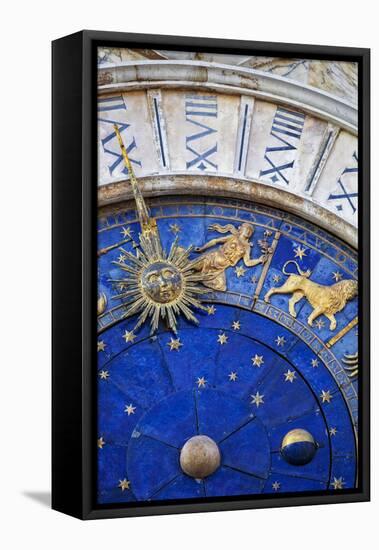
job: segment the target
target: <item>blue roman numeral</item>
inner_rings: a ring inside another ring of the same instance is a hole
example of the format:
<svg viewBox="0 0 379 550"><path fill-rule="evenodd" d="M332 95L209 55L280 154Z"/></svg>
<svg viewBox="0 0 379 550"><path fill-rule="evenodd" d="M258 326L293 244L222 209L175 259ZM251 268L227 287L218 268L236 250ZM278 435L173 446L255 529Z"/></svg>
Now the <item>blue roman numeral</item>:
<svg viewBox="0 0 379 550"><path fill-rule="evenodd" d="M271 181L275 183L281 179L284 183L289 184L289 180L285 171L293 168L295 159L280 164L280 152L287 151L297 151L296 140L300 140L304 124L305 116L304 114L278 107L275 114L272 124L270 135L276 139L276 145L266 146L264 158L270 167L260 170L259 176L270 176Z"/></svg>
<svg viewBox="0 0 379 550"><path fill-rule="evenodd" d="M347 192L346 185L343 180L345 174L354 173L358 173L358 158L355 151L352 156L356 162L357 166L353 167L347 167L345 168L337 181L338 187L337 193L331 193L328 198L328 200L335 200L339 201L335 208L339 211L343 211L343 208L345 204L349 205L354 215L357 209L352 199L358 197L358 192ZM348 202L341 203L341 201L346 201Z"/></svg>
<svg viewBox="0 0 379 550"><path fill-rule="evenodd" d="M201 129L190 135L186 136L186 150L192 154L193 158L186 162L186 168L189 169L194 167L203 171L210 167L217 170L217 165L210 157L217 152L217 142L200 151L193 146L200 140L217 132L217 130L198 120L198 118L217 118L218 111L217 108L217 100L216 96L186 95L185 108L186 121L190 123L195 127ZM201 146L201 140L199 145Z"/></svg>
<svg viewBox="0 0 379 550"><path fill-rule="evenodd" d="M126 122L125 121L126 106L122 97L117 95L117 97L105 98L100 99L98 103L98 113L116 111L111 117L104 118L104 114L98 118L98 122L109 125L109 133L101 141L104 152L112 156L114 161L107 165L111 176L112 176L117 167L123 162L123 158L118 146L115 132L113 127L114 123L118 125L120 133L123 134L131 125ZM136 141L133 135L132 139L128 138L129 143L126 147L128 155L137 147ZM139 161L129 156L131 162L141 167L142 165L141 161ZM128 170L124 166L121 172L126 175L128 175ZM112 144L113 149L109 148Z"/></svg>

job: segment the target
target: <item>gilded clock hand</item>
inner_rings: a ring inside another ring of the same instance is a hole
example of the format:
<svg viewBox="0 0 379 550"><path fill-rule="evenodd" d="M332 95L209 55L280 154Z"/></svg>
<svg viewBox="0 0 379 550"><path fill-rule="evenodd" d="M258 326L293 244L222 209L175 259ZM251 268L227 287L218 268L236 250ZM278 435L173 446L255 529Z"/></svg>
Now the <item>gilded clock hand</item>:
<svg viewBox="0 0 379 550"><path fill-rule="evenodd" d="M141 225L142 234L148 234L151 232L158 233L156 220L150 216L150 214L138 185L136 178L121 135L117 124L114 124L114 128L119 144L123 158L125 167L127 168L137 208L139 220Z"/></svg>
<svg viewBox="0 0 379 550"><path fill-rule="evenodd" d="M127 289L124 293L112 297L116 299L123 299L126 310L124 318L139 314L134 332L150 317L151 333L156 331L160 319L164 319L171 330L176 333L177 327L177 316L181 314L194 323L199 323L190 308L194 307L205 310L198 298L207 290L200 284L204 276L195 272L195 261L190 260L189 256L192 246L184 249L178 245L178 237L174 240L168 253L163 250L161 243L157 222L151 215L141 192L117 124L113 125L122 154L123 159L129 175L141 228L139 238L141 250L137 250L136 255L124 250L125 263L112 262L128 274L121 282Z"/></svg>

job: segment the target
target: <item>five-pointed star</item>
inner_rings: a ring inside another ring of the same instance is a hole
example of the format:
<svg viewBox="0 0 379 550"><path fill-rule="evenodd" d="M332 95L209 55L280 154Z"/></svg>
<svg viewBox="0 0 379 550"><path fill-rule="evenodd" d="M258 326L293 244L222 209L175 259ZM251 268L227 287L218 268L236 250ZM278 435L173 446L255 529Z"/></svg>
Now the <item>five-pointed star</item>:
<svg viewBox="0 0 379 550"><path fill-rule="evenodd" d="M104 370L101 370L99 373L100 380L101 379L106 381L109 376L109 372Z"/></svg>
<svg viewBox="0 0 379 550"><path fill-rule="evenodd" d="M316 327L320 330L325 326L325 324L323 320L320 319L315 322Z"/></svg>
<svg viewBox="0 0 379 550"><path fill-rule="evenodd" d="M304 255L305 257L306 255L305 248L301 248L300 244L297 248L294 249L295 254L295 258L297 257L301 259L302 260Z"/></svg>
<svg viewBox="0 0 379 550"><path fill-rule="evenodd" d="M286 342L285 338L282 336L277 336L276 341L275 339L277 346L283 346Z"/></svg>
<svg viewBox="0 0 379 550"><path fill-rule="evenodd" d="M130 489L130 481L125 478L123 480L119 480L119 484L118 486L122 491Z"/></svg>
<svg viewBox="0 0 379 550"><path fill-rule="evenodd" d="M276 491L278 491L279 490L281 485L280 482L276 481L273 483L272 484L272 488Z"/></svg>
<svg viewBox="0 0 379 550"><path fill-rule="evenodd" d="M131 404L125 406L124 412L126 412L128 416L135 413L136 407Z"/></svg>
<svg viewBox="0 0 379 550"><path fill-rule="evenodd" d="M336 282L338 282L343 278L342 274L338 271L334 272L333 273L333 278L334 278Z"/></svg>
<svg viewBox="0 0 379 550"><path fill-rule="evenodd" d="M97 344L97 351L100 352L105 350L106 344L105 345L104 341L98 341Z"/></svg>
<svg viewBox="0 0 379 550"><path fill-rule="evenodd" d="M318 359L312 359L311 362L312 367L314 367L314 368L319 366L319 362Z"/></svg>
<svg viewBox="0 0 379 550"><path fill-rule="evenodd" d="M252 398L251 404L255 404L257 407L258 408L260 404L263 404L264 402L263 397L264 399L264 395L260 395L258 391L257 391L255 395L252 394L250 397Z"/></svg>
<svg viewBox="0 0 379 550"><path fill-rule="evenodd" d="M240 321L233 321L232 326L233 330L239 330L240 328Z"/></svg>
<svg viewBox="0 0 379 550"><path fill-rule="evenodd" d="M180 342L180 338L175 339L171 337L170 342L169 342L166 344L170 347L170 351L177 350L175 351L179 351L180 347L184 345Z"/></svg>
<svg viewBox="0 0 379 550"><path fill-rule="evenodd" d="M242 266L238 266L235 268L235 272L238 278L243 277L246 271L246 269Z"/></svg>
<svg viewBox="0 0 379 550"><path fill-rule="evenodd" d="M335 491L337 489L343 489L343 485L345 484L342 477L338 478L334 477L334 481L330 484L334 486Z"/></svg>
<svg viewBox="0 0 379 550"><path fill-rule="evenodd" d="M178 224L174 223L175 224L170 224L170 231L175 234L179 233L181 230L180 226Z"/></svg>
<svg viewBox="0 0 379 550"><path fill-rule="evenodd" d="M337 432L337 429L334 427L333 427L329 429L329 433L331 436L335 436Z"/></svg>
<svg viewBox="0 0 379 550"><path fill-rule="evenodd" d="M207 309L206 307L208 314L209 315L214 315L216 311L216 308L212 305L208 306L207 305Z"/></svg>
<svg viewBox="0 0 379 550"><path fill-rule="evenodd" d="M201 387L205 387L207 381L206 381L204 377L199 378L199 376L196 382L199 388Z"/></svg>
<svg viewBox="0 0 379 550"><path fill-rule="evenodd" d="M218 335L217 341L222 345L227 343L228 337L225 333L222 333Z"/></svg>
<svg viewBox="0 0 379 550"><path fill-rule="evenodd" d="M274 274L273 276L273 280L276 284L277 283L281 280L281 276L277 274Z"/></svg>
<svg viewBox="0 0 379 550"><path fill-rule="evenodd" d="M256 284L258 280L257 275L256 277L255 275L251 277L251 282L254 284Z"/></svg>
<svg viewBox="0 0 379 550"><path fill-rule="evenodd" d="M102 449L105 444L105 441L103 437L101 435L101 437L97 439L97 447L100 449Z"/></svg>
<svg viewBox="0 0 379 550"><path fill-rule="evenodd" d="M322 394L321 392L320 397L321 398L323 403L328 402L326 403L330 403L331 400L333 396L331 395L329 390L327 391L322 390Z"/></svg>
<svg viewBox="0 0 379 550"><path fill-rule="evenodd" d="M124 238L127 237L131 237L131 232L132 232L130 228L128 226L127 228L123 227L122 226L121 233Z"/></svg>
<svg viewBox="0 0 379 550"><path fill-rule="evenodd" d="M228 376L229 376L229 380L232 381L236 381L237 379L237 373L232 371Z"/></svg>
<svg viewBox="0 0 379 550"><path fill-rule="evenodd" d="M287 382L288 381L292 383L294 380L295 379L297 378L296 375L295 371L291 371L289 368L288 371L285 373L282 374L285 376L285 382Z"/></svg>
<svg viewBox="0 0 379 550"><path fill-rule="evenodd" d="M124 254L120 254L118 258L118 262L121 263L123 263L125 261L126 257Z"/></svg>
<svg viewBox="0 0 379 550"><path fill-rule="evenodd" d="M264 362L263 357L264 356L258 356L256 353L255 356L251 359L254 366L260 367Z"/></svg>
<svg viewBox="0 0 379 550"><path fill-rule="evenodd" d="M129 342L133 343L136 337L136 336L133 332L133 331L128 332L130 331L125 330L125 334L122 336L125 340L125 342Z"/></svg>

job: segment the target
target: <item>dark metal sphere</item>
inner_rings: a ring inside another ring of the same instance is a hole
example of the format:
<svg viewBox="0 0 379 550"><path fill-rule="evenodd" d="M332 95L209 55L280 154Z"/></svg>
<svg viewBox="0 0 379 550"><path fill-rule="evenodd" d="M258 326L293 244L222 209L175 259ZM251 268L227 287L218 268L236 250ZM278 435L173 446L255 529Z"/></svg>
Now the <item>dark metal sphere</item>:
<svg viewBox="0 0 379 550"><path fill-rule="evenodd" d="M191 438L186 442L181 451L180 456L180 465L185 474L197 479L202 479L210 475L216 471L220 464L221 455L217 445L210 437L203 435L199 435Z"/></svg>
<svg viewBox="0 0 379 550"><path fill-rule="evenodd" d="M314 458L318 447L312 435L307 431L300 428L289 431L283 439L281 446L281 456L290 464L299 466L307 464Z"/></svg>

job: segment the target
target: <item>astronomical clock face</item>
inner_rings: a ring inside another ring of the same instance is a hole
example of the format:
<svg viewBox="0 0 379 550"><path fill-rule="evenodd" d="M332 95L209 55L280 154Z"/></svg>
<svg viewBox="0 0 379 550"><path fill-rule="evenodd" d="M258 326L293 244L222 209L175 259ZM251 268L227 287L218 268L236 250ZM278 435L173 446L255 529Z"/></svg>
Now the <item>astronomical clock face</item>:
<svg viewBox="0 0 379 550"><path fill-rule="evenodd" d="M357 486L358 410L358 270L356 249L357 171L355 112L356 89L337 79L324 91L329 62L266 60L266 73L255 70L259 59L199 54L131 50L99 49L98 364L97 504L352 490ZM354 83L355 64L340 64L340 77ZM202 89L195 82L202 77Z"/></svg>

